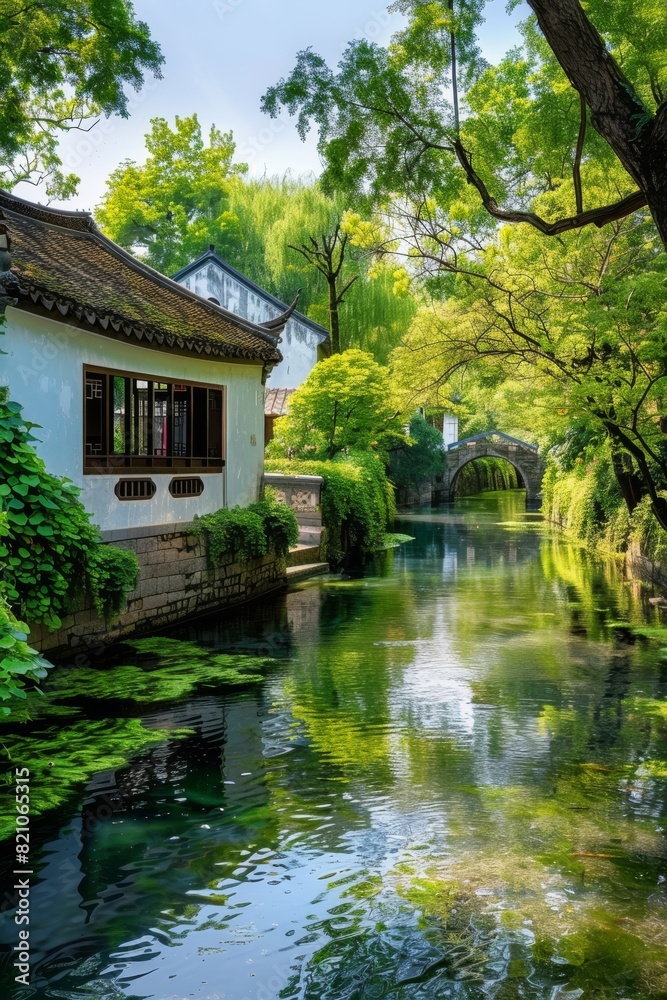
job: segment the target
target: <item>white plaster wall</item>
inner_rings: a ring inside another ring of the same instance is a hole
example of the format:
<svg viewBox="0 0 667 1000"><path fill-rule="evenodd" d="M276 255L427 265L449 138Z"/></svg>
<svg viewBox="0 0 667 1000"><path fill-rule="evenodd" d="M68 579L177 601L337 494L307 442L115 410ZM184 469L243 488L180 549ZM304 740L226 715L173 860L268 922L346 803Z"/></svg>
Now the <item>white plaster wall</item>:
<svg viewBox="0 0 667 1000"><path fill-rule="evenodd" d="M252 292L243 284L225 272L216 263L210 262L181 281L184 286L204 298L216 298L222 306L237 314L258 324L264 323L278 316L280 311L274 304ZM295 316L288 321L279 346L284 358L283 362L272 370L268 383L269 388L297 388L303 383L317 361L317 349L323 338Z"/></svg>
<svg viewBox="0 0 667 1000"><path fill-rule="evenodd" d="M0 385L10 385L11 398L23 405L25 418L38 424L36 448L51 473L68 477L83 490L81 498L101 530L107 530L190 521L195 514L209 513L223 506L246 505L258 497L263 472L264 398L261 364L235 364L166 353L79 329L65 323L8 308L5 335L0 340ZM150 375L169 380L189 380L227 386L227 466L222 473L201 475L206 487L200 498L172 498L167 489L173 474L187 475L187 471L165 474L155 471L150 474L158 489L151 501L118 501L112 490L119 477L133 477L130 470L111 476L83 475L83 368L86 364Z"/></svg>

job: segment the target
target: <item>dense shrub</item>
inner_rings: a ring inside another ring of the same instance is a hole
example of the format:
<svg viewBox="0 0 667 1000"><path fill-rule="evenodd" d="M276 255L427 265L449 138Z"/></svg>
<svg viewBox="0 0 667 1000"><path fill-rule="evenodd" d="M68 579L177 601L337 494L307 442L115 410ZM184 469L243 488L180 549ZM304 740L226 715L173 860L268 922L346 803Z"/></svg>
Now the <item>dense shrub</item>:
<svg viewBox="0 0 667 1000"><path fill-rule="evenodd" d="M0 565L2 569L2 590L10 605L18 609L29 622L42 622L54 629L60 625L60 618L68 609L73 589L81 588L85 578L89 553L99 544L99 532L90 522L90 516L78 499L78 490L72 483L49 474L32 446L32 426L22 418L20 405L14 402L0 403L0 508L7 516L0 540Z"/></svg>
<svg viewBox="0 0 667 1000"><path fill-rule="evenodd" d="M249 510L257 514L262 520L269 548L282 557L286 556L291 548L297 544L299 537L299 526L294 512L284 504L278 501L275 492L269 488L265 491L265 499L250 505Z"/></svg>
<svg viewBox="0 0 667 1000"><path fill-rule="evenodd" d="M69 481L49 474L33 446L32 424L22 418L22 407L0 395L0 701L19 696L26 681L42 678L50 664L27 644L28 624L41 623L54 630L77 599L89 587L99 613L107 617L121 610L126 591L134 588L138 569L135 556L102 545L98 529L90 523L90 516L79 499L79 490Z"/></svg>
<svg viewBox="0 0 667 1000"><path fill-rule="evenodd" d="M623 500L608 457L603 453L587 464L580 463L568 471L561 470L553 462L549 464L543 482L543 509L546 515L569 533L589 546L603 547L610 551L623 553L631 543L649 559L667 566L667 533L661 527L652 511L650 497L645 497L630 515Z"/></svg>
<svg viewBox="0 0 667 1000"><path fill-rule="evenodd" d="M210 562L215 565L223 554L230 554L238 560L246 561L263 556L270 550L284 557L292 546L298 541L299 531L297 520L292 510L279 502L270 490L264 499L245 508L238 507L223 509L196 519L191 526L192 533L206 537Z"/></svg>
<svg viewBox="0 0 667 1000"><path fill-rule="evenodd" d="M267 463L267 471L288 474L321 476L325 482L322 497L322 519L327 531L327 555L331 564L337 564L348 547L368 553L384 548L386 528L396 515L393 489L387 478L383 464L377 455L370 453L355 452L344 458L340 457L330 461L276 460Z"/></svg>
<svg viewBox="0 0 667 1000"><path fill-rule="evenodd" d="M392 481L398 488L404 488L428 481L433 477L442 473L444 462L444 446L442 434L433 427L419 414L410 421L409 438L390 453L390 468L389 473Z"/></svg>
<svg viewBox="0 0 667 1000"><path fill-rule="evenodd" d="M140 569L136 554L110 546L98 546L91 554L88 561L89 587L98 616L107 620L120 614L125 609L127 593L133 591L136 587Z"/></svg>

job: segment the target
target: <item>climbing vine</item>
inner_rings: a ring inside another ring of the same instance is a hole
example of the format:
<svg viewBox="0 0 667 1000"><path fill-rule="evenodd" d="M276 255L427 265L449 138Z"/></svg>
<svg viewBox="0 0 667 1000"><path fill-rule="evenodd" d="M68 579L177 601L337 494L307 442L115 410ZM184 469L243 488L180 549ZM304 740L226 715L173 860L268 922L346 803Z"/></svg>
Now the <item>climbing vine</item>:
<svg viewBox="0 0 667 1000"><path fill-rule="evenodd" d="M2 569L2 588L7 599L29 622L41 622L52 628L58 628L70 602L72 590L85 576L89 552L99 544L99 532L90 522L90 516L78 499L78 490L72 483L49 474L33 447L32 425L22 418L20 404L9 401L0 404L0 505L7 517L0 544L0 565Z"/></svg>
<svg viewBox="0 0 667 1000"><path fill-rule="evenodd" d="M322 497L322 519L327 531L327 557L333 565L338 564L348 547L367 553L381 550L384 546L386 529L396 513L393 489L386 476L384 465L378 456L371 453L354 452L346 456L329 461L276 460L267 463L267 471L288 474L321 476L325 482Z"/></svg>
<svg viewBox="0 0 667 1000"><path fill-rule="evenodd" d="M298 541L299 530L297 521L293 511L278 501L270 490L264 499L243 508L238 506L202 516L194 521L191 529L193 534L206 537L210 562L214 566L223 555L230 554L238 560L245 561L264 556L271 550L281 557L286 555L291 547Z"/></svg>
<svg viewBox="0 0 667 1000"><path fill-rule="evenodd" d="M133 591L136 587L140 569L136 555L132 552L122 550L112 546L98 546L90 555L88 562L88 581L90 591L98 616L106 621L118 615L124 610L127 593Z"/></svg>
<svg viewBox="0 0 667 1000"><path fill-rule="evenodd" d="M52 630L59 627L63 616L88 586L98 612L106 618L122 609L126 594L136 583L138 564L134 555L102 546L99 530L90 523L90 515L80 501L78 488L70 482L49 474L34 448L33 425L23 418L21 405L0 398L0 701L20 696L26 681L42 679L49 665L28 643L28 623L42 623Z"/></svg>

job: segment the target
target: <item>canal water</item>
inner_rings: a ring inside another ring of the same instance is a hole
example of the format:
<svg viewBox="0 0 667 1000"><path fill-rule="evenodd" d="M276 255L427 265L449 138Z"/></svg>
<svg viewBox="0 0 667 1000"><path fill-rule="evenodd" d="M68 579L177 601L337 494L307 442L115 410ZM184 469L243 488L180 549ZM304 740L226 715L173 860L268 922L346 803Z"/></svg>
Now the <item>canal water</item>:
<svg viewBox="0 0 667 1000"><path fill-rule="evenodd" d="M129 998L236 1000L446 999L645 1000L667 997L667 632L662 611L618 571L550 533L517 492L462 500L449 509L406 515L396 528L415 539L383 555L363 578L322 577L233 615L194 622L151 647L153 670L139 670L142 654L125 648L114 663L92 661L56 671L24 727L3 725L0 740L12 767L29 766L37 815L31 829L30 987L13 990L11 959L4 956L2 997L78 1000ZM263 680L229 689L218 683L235 658L260 670ZM0 937L6 949L16 942L10 888L5 898ZM3 855L9 888L14 859L10 844Z"/></svg>

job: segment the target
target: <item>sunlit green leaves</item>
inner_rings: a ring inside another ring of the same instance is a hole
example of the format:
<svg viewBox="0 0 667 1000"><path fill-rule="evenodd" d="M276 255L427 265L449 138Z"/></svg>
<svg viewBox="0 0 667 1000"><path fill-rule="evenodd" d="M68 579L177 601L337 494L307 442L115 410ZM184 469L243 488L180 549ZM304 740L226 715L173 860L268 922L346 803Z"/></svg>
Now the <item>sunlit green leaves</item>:
<svg viewBox="0 0 667 1000"><path fill-rule="evenodd" d="M132 5L128 0L78 0L65 4L51 0L41 0L26 5L17 0L0 0L0 176L3 186L11 186L23 179L45 180L50 197L68 198L76 191L78 177L64 174L57 144L65 132L76 127L90 128L99 116L115 114L128 117L127 85L138 91L147 71L159 77L162 58L159 47L151 38L146 24L136 19Z"/></svg>

